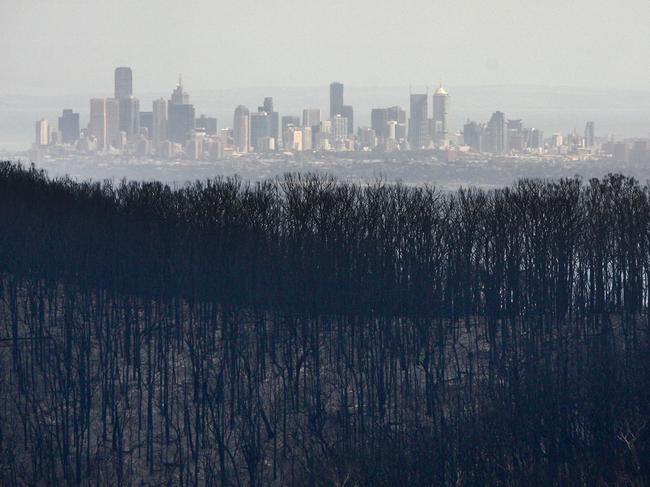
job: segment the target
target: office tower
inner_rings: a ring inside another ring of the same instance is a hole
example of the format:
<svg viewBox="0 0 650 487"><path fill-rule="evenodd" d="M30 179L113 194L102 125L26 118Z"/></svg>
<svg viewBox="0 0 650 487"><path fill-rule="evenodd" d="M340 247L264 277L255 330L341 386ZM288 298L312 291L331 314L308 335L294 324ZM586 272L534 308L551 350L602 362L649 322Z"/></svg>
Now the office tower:
<svg viewBox="0 0 650 487"><path fill-rule="evenodd" d="M434 134L433 132L434 139L437 144L444 144L448 136L448 122L449 100L449 94L441 85L435 92L433 96L433 122Z"/></svg>
<svg viewBox="0 0 650 487"><path fill-rule="evenodd" d="M313 134L313 138L316 142L316 150L330 150L330 141L332 137L332 122L329 120L322 120L315 134Z"/></svg>
<svg viewBox="0 0 650 487"><path fill-rule="evenodd" d="M131 97L117 99L119 103L119 126L120 130L126 133L129 138L133 138L135 136L139 136L140 129L139 112L139 100L131 96Z"/></svg>
<svg viewBox="0 0 650 487"><path fill-rule="evenodd" d="M505 153L507 148L506 131L506 119L504 113L497 111L491 117L487 125L487 151L494 154L501 154Z"/></svg>
<svg viewBox="0 0 650 487"><path fill-rule="evenodd" d="M359 144L362 148L372 150L377 146L377 139L375 131L371 128L365 127L363 128L359 128L358 133L358 138Z"/></svg>
<svg viewBox="0 0 650 487"><path fill-rule="evenodd" d="M288 130L287 132L288 127L293 126L297 127L300 126L300 117L296 116L281 116L281 123L282 135L283 147L287 148L290 146L289 137Z"/></svg>
<svg viewBox="0 0 650 487"><path fill-rule="evenodd" d="M274 111L273 98L271 97L265 97L262 107L258 107L258 112L265 112L269 114L270 120L270 136L277 140L279 137L279 112Z"/></svg>
<svg viewBox="0 0 650 487"><path fill-rule="evenodd" d="M122 147L124 145L120 133L120 105L119 100L112 98L105 99L106 129L106 148L112 146L116 147L118 146Z"/></svg>
<svg viewBox="0 0 650 487"><path fill-rule="evenodd" d="M346 139L348 135L348 118L345 117L339 114L334 117L330 120L332 125L332 135L334 141L338 141Z"/></svg>
<svg viewBox="0 0 650 487"><path fill-rule="evenodd" d="M332 82L330 85L330 119L334 118L337 115L341 115L341 113L344 101L344 85L338 82Z"/></svg>
<svg viewBox="0 0 650 487"><path fill-rule="evenodd" d="M408 131L409 133L409 142L411 150L416 150L428 147L430 142L429 133L428 108L427 94L410 94L410 114Z"/></svg>
<svg viewBox="0 0 650 487"><path fill-rule="evenodd" d="M262 152L262 147L265 138L271 137L271 118L270 114L264 111L259 111L250 114L250 140L251 150L255 152Z"/></svg>
<svg viewBox="0 0 650 487"><path fill-rule="evenodd" d="M70 109L64 109L61 117L58 118L58 131L61 132L61 142L65 144L71 144L77 141L80 135L79 114L74 112Z"/></svg>
<svg viewBox="0 0 650 487"><path fill-rule="evenodd" d="M296 151L303 151L303 135L302 128L294 125L289 125L286 130L287 134L287 141L285 146L285 150Z"/></svg>
<svg viewBox="0 0 650 487"><path fill-rule="evenodd" d="M313 128L310 126L302 126L302 147L303 151L308 151L312 150L313 146Z"/></svg>
<svg viewBox="0 0 650 487"><path fill-rule="evenodd" d="M146 128L146 138L151 140L153 129L153 112L139 112L139 116L140 136Z"/></svg>
<svg viewBox="0 0 650 487"><path fill-rule="evenodd" d="M533 127L530 131L528 139L528 147L532 149L544 149L544 135L542 130L534 128Z"/></svg>
<svg viewBox="0 0 650 487"><path fill-rule="evenodd" d="M593 148L595 145L595 124L592 120L586 123L585 132L585 146L588 148Z"/></svg>
<svg viewBox="0 0 650 487"><path fill-rule="evenodd" d="M353 107L349 105L342 105L340 115L347 119L347 126L348 134L352 134L354 127L354 116Z"/></svg>
<svg viewBox="0 0 650 487"><path fill-rule="evenodd" d="M47 146L50 142L50 129L48 120L42 119L37 121L35 125L35 145L38 147Z"/></svg>
<svg viewBox="0 0 650 487"><path fill-rule="evenodd" d="M168 104L167 133L168 138L173 142L180 143L185 143L191 136L194 129L195 117L195 111L194 106L189 103L189 95L183 91L182 81L179 76L179 82L172 93L171 98Z"/></svg>
<svg viewBox="0 0 650 487"><path fill-rule="evenodd" d="M507 120L506 127L506 151L523 151L526 147L526 133L524 129L522 119L515 119L513 120Z"/></svg>
<svg viewBox="0 0 650 487"><path fill-rule="evenodd" d="M217 132L217 119L212 117L208 117L202 114L199 118L196 119L195 124L195 128L202 130L205 134L210 135L215 135Z"/></svg>
<svg viewBox="0 0 650 487"><path fill-rule="evenodd" d="M464 125L463 134L464 144L479 152L483 150L482 144L483 132L483 127L477 123L473 121L469 121Z"/></svg>
<svg viewBox="0 0 650 487"><path fill-rule="evenodd" d="M132 82L132 71L130 67L119 67L115 69L114 77L115 87L115 93L114 97L117 99L125 99L130 97L133 95Z"/></svg>
<svg viewBox="0 0 650 487"><path fill-rule="evenodd" d="M152 104L153 122L151 136L154 147L157 151L161 142L167 139L167 117L168 113L166 100L159 98L161 99L154 100Z"/></svg>
<svg viewBox="0 0 650 487"><path fill-rule="evenodd" d="M234 114L233 129L233 141L237 152L242 153L246 153L249 151L250 141L250 115L249 110L245 106L239 105L235 110Z"/></svg>
<svg viewBox="0 0 650 487"><path fill-rule="evenodd" d="M405 142L407 135L407 127L406 123L407 121L406 110L399 106L393 106L388 108L388 120L397 122L395 129L396 130L395 137L398 143Z"/></svg>
<svg viewBox="0 0 650 487"><path fill-rule="evenodd" d="M88 133L96 139L96 147L99 151L104 150L107 146L106 119L106 99L95 98L90 100L90 118L88 128Z"/></svg>
<svg viewBox="0 0 650 487"><path fill-rule="evenodd" d="M371 127L375 132L376 136L382 141L386 139L388 135L388 121L389 121L387 108L375 108L371 110Z"/></svg>
<svg viewBox="0 0 650 487"><path fill-rule="evenodd" d="M311 127L318 126L321 121L321 110L317 108L307 108L303 110L303 127Z"/></svg>

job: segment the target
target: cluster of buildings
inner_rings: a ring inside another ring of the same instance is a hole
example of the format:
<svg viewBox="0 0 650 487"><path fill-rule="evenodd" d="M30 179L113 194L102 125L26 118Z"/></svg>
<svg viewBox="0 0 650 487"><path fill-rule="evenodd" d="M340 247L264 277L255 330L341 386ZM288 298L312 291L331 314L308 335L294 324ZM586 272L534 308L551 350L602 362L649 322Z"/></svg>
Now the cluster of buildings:
<svg viewBox="0 0 650 487"><path fill-rule="evenodd" d="M437 149L449 154L476 153L503 155L520 153L589 156L596 154L609 154L618 161L648 160L648 141L608 142L597 145L594 122L587 122L584 134L573 133L566 136L555 134L545 138L542 129L524 127L521 119L509 119L500 111L494 112L486 123L467 121L462 131L452 132L449 125L450 95L441 84L431 96L427 93L410 93L409 112L399 106L371 109L370 126L354 128L354 107L344 102L344 84L332 82L329 87L329 112L326 117L319 108L305 108L300 115L280 115L274 106L273 98L267 96L255 112L242 105L235 107L232 127L219 129L216 118L203 115L198 117L180 78L169 99L158 98L152 102L151 111L140 111L140 101L133 95L133 77L131 67L117 67L114 74L114 96L110 98L95 98L90 100L90 114L87 126L81 128L79 114L70 109L63 110L56 129L45 119L37 121L34 148L37 160L42 153L74 151L85 154L99 153L128 154L145 157L214 160L253 153L321 151L356 151L389 152ZM429 115L429 99L432 109Z"/></svg>

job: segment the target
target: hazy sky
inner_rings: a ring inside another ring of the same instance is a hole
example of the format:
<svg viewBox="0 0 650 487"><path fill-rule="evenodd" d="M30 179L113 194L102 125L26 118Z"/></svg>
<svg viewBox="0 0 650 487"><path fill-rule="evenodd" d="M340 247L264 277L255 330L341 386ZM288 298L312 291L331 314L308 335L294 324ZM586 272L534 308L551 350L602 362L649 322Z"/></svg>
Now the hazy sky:
<svg viewBox="0 0 650 487"><path fill-rule="evenodd" d="M432 85L443 79L447 85L529 84L646 89L650 86L650 0L605 1L601 0L319 0L240 0L236 1L204 0L0 0L0 94L18 93L27 94L112 93L112 73L115 65L133 66L135 92L170 92L180 71L189 90L259 87L321 86L334 79L356 86Z"/></svg>

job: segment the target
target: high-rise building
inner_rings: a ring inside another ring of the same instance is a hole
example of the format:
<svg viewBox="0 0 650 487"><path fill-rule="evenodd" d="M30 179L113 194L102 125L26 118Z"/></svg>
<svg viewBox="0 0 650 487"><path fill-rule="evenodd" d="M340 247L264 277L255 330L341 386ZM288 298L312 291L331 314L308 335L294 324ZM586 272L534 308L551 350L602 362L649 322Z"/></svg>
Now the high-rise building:
<svg viewBox="0 0 650 487"><path fill-rule="evenodd" d="M528 142L528 147L532 149L544 149L544 134L542 130L534 128L532 128L529 133Z"/></svg>
<svg viewBox="0 0 650 487"><path fill-rule="evenodd" d="M119 100L112 98L105 99L106 127L106 148L112 147L123 146L120 134L120 107Z"/></svg>
<svg viewBox="0 0 650 487"><path fill-rule="evenodd" d="M483 151L483 137L484 127L473 121L469 121L464 125L463 134L464 144L479 152Z"/></svg>
<svg viewBox="0 0 650 487"><path fill-rule="evenodd" d="M146 135L147 139L151 139L153 130L153 112L139 112L139 122L140 132L141 136L144 133L144 129L146 129Z"/></svg>
<svg viewBox="0 0 650 487"><path fill-rule="evenodd" d="M42 119L37 121L35 125L35 145L38 147L46 146L50 144L50 130L49 123L47 119Z"/></svg>
<svg viewBox="0 0 650 487"><path fill-rule="evenodd" d="M339 114L334 117L330 120L332 124L332 132L333 140L336 141L345 140L348 136L348 118L345 117Z"/></svg>
<svg viewBox="0 0 650 487"><path fill-rule="evenodd" d="M393 106L388 108L388 120L397 122L395 128L396 132L395 134L395 138L398 143L405 142L407 135L407 127L406 123L407 121L406 110L399 106Z"/></svg>
<svg viewBox="0 0 650 487"><path fill-rule="evenodd" d="M348 135L353 133L354 125L354 114L353 107L349 105L342 105L340 115L347 119L347 125Z"/></svg>
<svg viewBox="0 0 650 487"><path fill-rule="evenodd" d="M375 132L378 139L382 141L388 137L388 108L373 108L371 111L371 127Z"/></svg>
<svg viewBox="0 0 650 487"><path fill-rule="evenodd" d="M155 149L158 150L160 143L167 139L167 117L168 113L166 100L159 98L161 99L154 100L152 104L153 121L152 128L151 137Z"/></svg>
<svg viewBox="0 0 650 487"><path fill-rule="evenodd" d="M130 67L119 67L115 69L114 77L115 87L115 95L114 95L116 99L125 99L130 97L133 95L132 80L132 71Z"/></svg>
<svg viewBox="0 0 650 487"><path fill-rule="evenodd" d="M119 110L120 106L118 100L113 98L99 98L90 100L90 120L88 128L89 134L95 137L96 141L96 147L98 151L106 150L112 145L117 145L120 132L119 121L120 123Z"/></svg>
<svg viewBox="0 0 650 487"><path fill-rule="evenodd" d="M279 113L274 110L273 99L272 97L265 97L264 101L262 106L257 109L261 112L265 112L269 115L270 121L270 136L277 140L278 140L279 136Z"/></svg>
<svg viewBox="0 0 650 487"><path fill-rule="evenodd" d="M130 97L117 99L119 103L119 126L120 130L126 133L129 138L139 135L140 130L139 109L139 100L131 96Z"/></svg>
<svg viewBox="0 0 650 487"><path fill-rule="evenodd" d="M330 120L337 115L341 115L341 113L344 101L344 84L337 82L332 82L330 85Z"/></svg>
<svg viewBox="0 0 650 487"><path fill-rule="evenodd" d="M208 117L202 114L199 118L196 119L195 124L195 129L200 129L208 135L216 135L217 131L217 119L212 117Z"/></svg>
<svg viewBox="0 0 650 487"><path fill-rule="evenodd" d="M441 85L435 92L433 96L433 125L434 131L433 135L434 139L437 144L444 144L448 136L448 122L449 100L449 94Z"/></svg>
<svg viewBox="0 0 650 487"><path fill-rule="evenodd" d="M595 145L595 123L592 121L587 121L585 129L585 146L588 148L593 148Z"/></svg>
<svg viewBox="0 0 650 487"><path fill-rule="evenodd" d="M194 106L189 103L189 95L183 91L182 81L179 75L179 81L175 89L172 93L168 106L167 131L167 137L173 142L184 144L191 136L194 129L195 117L195 111Z"/></svg>
<svg viewBox="0 0 650 487"><path fill-rule="evenodd" d="M233 141L237 152L242 153L248 153L250 146L250 112L245 106L239 105L235 110L233 124Z"/></svg>
<svg viewBox="0 0 650 487"><path fill-rule="evenodd" d="M270 114L264 111L259 111L250 114L250 142L251 150L255 152L263 152L262 149L266 138L271 137L271 118Z"/></svg>
<svg viewBox="0 0 650 487"><path fill-rule="evenodd" d="M318 126L321 121L321 110L317 108L307 108L303 110L303 127L311 127Z"/></svg>
<svg viewBox="0 0 650 487"><path fill-rule="evenodd" d="M505 153L507 149L506 126L506 118L504 113L497 111L491 117L487 125L487 151L494 154L501 154Z"/></svg>
<svg viewBox="0 0 650 487"><path fill-rule="evenodd" d="M416 150L428 147L430 142L429 132L428 109L427 94L410 94L410 114L408 131L409 135L409 143L412 150Z"/></svg>
<svg viewBox="0 0 650 487"><path fill-rule="evenodd" d="M75 142L79 139L80 133L79 114L70 109L64 109L61 117L58 118L58 130L61 134L61 142L65 144L71 144Z"/></svg>
<svg viewBox="0 0 650 487"><path fill-rule="evenodd" d="M372 128L364 127L358 129L358 141L361 148L370 150L374 149L377 145L377 139L375 131Z"/></svg>
<svg viewBox="0 0 650 487"><path fill-rule="evenodd" d="M283 143L283 147L286 148L290 147L290 144L288 128L291 127L300 127L300 117L296 116L282 116L281 119L282 139Z"/></svg>

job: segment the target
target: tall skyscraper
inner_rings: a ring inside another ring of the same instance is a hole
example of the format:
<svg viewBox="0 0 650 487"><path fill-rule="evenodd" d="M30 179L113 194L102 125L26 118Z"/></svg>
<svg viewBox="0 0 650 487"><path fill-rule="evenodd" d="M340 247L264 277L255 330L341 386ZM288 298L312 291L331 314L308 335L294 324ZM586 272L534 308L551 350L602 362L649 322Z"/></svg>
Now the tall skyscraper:
<svg viewBox="0 0 650 487"><path fill-rule="evenodd" d="M121 146L120 129L120 107L119 100L112 98L105 98L105 105L106 127L106 143L105 148L108 148L112 146L116 147Z"/></svg>
<svg viewBox="0 0 650 487"><path fill-rule="evenodd" d="M341 115L341 113L344 101L344 84L337 82L332 82L330 85L330 119L334 118L337 115Z"/></svg>
<svg viewBox="0 0 650 487"><path fill-rule="evenodd" d="M264 99L263 106L258 108L258 111L267 113L270 119L270 136L274 138L277 141L279 137L279 130L280 128L279 113L274 110L273 99L272 97L265 97Z"/></svg>
<svg viewBox="0 0 650 487"><path fill-rule="evenodd" d="M496 154L503 154L507 149L506 126L506 121L505 114L497 110L491 117L487 125L487 151Z"/></svg>
<svg viewBox="0 0 650 487"><path fill-rule="evenodd" d="M442 144L447 140L448 134L448 122L449 100L449 94L441 85L435 92L433 96L433 125L434 131L433 136L436 143Z"/></svg>
<svg viewBox="0 0 650 487"><path fill-rule="evenodd" d="M37 121L35 127L35 145L38 147L47 146L50 142L50 129L48 120L42 119Z"/></svg>
<svg viewBox="0 0 650 487"><path fill-rule="evenodd" d="M288 148L290 145L290 135L288 131L289 127L300 127L300 117L296 116L281 116L281 123L282 135L283 147Z"/></svg>
<svg viewBox="0 0 650 487"><path fill-rule="evenodd" d="M335 141L346 139L348 135L348 119L340 114L331 119L332 125L332 136Z"/></svg>
<svg viewBox="0 0 650 487"><path fill-rule="evenodd" d="M143 134L146 128L147 139L151 140L153 129L153 112L139 112L139 122L140 134Z"/></svg>
<svg viewBox="0 0 650 487"><path fill-rule="evenodd" d="M96 139L96 146L97 150L104 150L107 145L106 120L106 99L100 98L90 99L90 118L88 128L88 133Z"/></svg>
<svg viewBox="0 0 650 487"><path fill-rule="evenodd" d="M203 114L198 118L196 119L195 124L195 128L203 130L207 135L216 135L217 131L217 119L213 117L208 117Z"/></svg>
<svg viewBox="0 0 650 487"><path fill-rule="evenodd" d="M139 135L140 130L139 115L139 100L131 96L130 97L118 99L119 105L119 113L120 117L119 124L120 131L125 132L129 138Z"/></svg>
<svg viewBox="0 0 650 487"><path fill-rule="evenodd" d="M585 146L588 148L593 148L595 145L595 124L592 120L586 123L585 130Z"/></svg>
<svg viewBox="0 0 650 487"><path fill-rule="evenodd" d="M153 120L151 137L155 149L158 150L160 143L167 139L167 115L168 117L167 102L161 98L160 99L154 100L152 104Z"/></svg>
<svg viewBox="0 0 650 487"><path fill-rule="evenodd" d="M171 96L168 106L167 131L168 138L173 142L180 143L184 143L190 138L195 127L195 110L193 105L189 103L189 95L183 91L182 80L179 75L179 81Z"/></svg>
<svg viewBox="0 0 650 487"><path fill-rule="evenodd" d="M407 121L406 110L399 106L393 106L388 108L388 121L396 121L395 132L395 139L400 143L405 141L407 136L407 127L406 123Z"/></svg>
<svg viewBox="0 0 650 487"><path fill-rule="evenodd" d="M61 117L58 118L58 130L61 134L61 141L65 144L71 144L78 140L80 135L79 114L70 109L64 109Z"/></svg>
<svg viewBox="0 0 650 487"><path fill-rule="evenodd" d="M250 114L250 145L253 152L263 152L262 148L265 139L271 137L271 118L270 114L264 111L259 111Z"/></svg>
<svg viewBox="0 0 650 487"><path fill-rule="evenodd" d="M354 133L354 114L353 107L349 105L342 105L340 115L347 119L347 125L348 135Z"/></svg>
<svg viewBox="0 0 650 487"><path fill-rule="evenodd" d="M317 108L307 108L303 110L303 121L302 123L304 127L313 127L319 125L321 121L321 110Z"/></svg>
<svg viewBox="0 0 650 487"><path fill-rule="evenodd" d="M115 69L114 77L115 87L115 99L125 99L130 97L133 95L132 80L132 71L130 67L119 67Z"/></svg>
<svg viewBox="0 0 650 487"><path fill-rule="evenodd" d="M240 153L248 153L250 146L250 112L245 106L239 105L235 110L234 114L233 129L233 139L236 150Z"/></svg>
<svg viewBox="0 0 650 487"><path fill-rule="evenodd" d="M408 131L409 135L409 142L411 150L416 150L428 147L430 142L429 131L428 109L427 94L410 94L410 114Z"/></svg>
<svg viewBox="0 0 650 487"><path fill-rule="evenodd" d="M464 127L463 132L464 144L470 147L478 152L482 152L483 128L484 127L473 121L468 120Z"/></svg>

